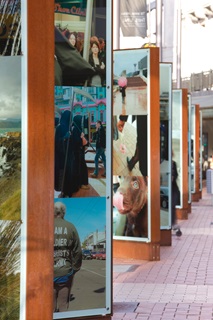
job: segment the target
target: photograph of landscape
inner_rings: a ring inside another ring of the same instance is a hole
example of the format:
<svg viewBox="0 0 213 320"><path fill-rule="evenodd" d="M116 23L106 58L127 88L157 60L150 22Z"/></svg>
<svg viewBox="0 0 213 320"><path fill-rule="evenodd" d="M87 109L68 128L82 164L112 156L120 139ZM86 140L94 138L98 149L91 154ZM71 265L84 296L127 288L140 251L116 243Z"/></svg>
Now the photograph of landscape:
<svg viewBox="0 0 213 320"><path fill-rule="evenodd" d="M1 71L0 84L0 156L0 220L19 220L20 218L21 207L20 203L21 185L21 80L21 57L5 57L0 59L0 67Z"/></svg>
<svg viewBox="0 0 213 320"><path fill-rule="evenodd" d="M0 57L0 148L0 244L0 312L2 320L10 319L19 320L20 298L20 254L21 250L20 246L21 214L21 56L14 57Z"/></svg>

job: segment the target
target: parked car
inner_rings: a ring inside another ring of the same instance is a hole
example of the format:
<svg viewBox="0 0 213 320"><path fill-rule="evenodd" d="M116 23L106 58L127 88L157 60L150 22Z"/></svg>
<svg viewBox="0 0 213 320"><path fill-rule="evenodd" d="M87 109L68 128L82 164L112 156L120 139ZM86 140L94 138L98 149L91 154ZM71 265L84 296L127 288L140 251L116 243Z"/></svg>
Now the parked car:
<svg viewBox="0 0 213 320"><path fill-rule="evenodd" d="M166 187L161 187L160 190L160 203L161 207L165 209L168 208L168 188Z"/></svg>
<svg viewBox="0 0 213 320"><path fill-rule="evenodd" d="M91 260L92 258L91 251L87 249L83 249L82 252L82 259L85 260Z"/></svg>
<svg viewBox="0 0 213 320"><path fill-rule="evenodd" d="M96 256L97 252L96 251L92 251L91 253L92 259L96 259Z"/></svg>
<svg viewBox="0 0 213 320"><path fill-rule="evenodd" d="M97 253L96 254L96 259L99 260L106 260L106 253L104 252L99 252Z"/></svg>

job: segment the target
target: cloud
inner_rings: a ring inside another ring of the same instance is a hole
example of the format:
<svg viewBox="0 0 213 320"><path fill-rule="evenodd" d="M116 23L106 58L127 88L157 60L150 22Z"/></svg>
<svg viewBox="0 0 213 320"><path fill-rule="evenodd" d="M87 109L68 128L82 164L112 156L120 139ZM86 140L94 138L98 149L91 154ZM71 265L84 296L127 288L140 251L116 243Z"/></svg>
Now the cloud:
<svg viewBox="0 0 213 320"><path fill-rule="evenodd" d="M0 76L0 118L21 118L21 60L22 56L14 57L7 57L3 56L5 57L0 57L0 71L1 69Z"/></svg>

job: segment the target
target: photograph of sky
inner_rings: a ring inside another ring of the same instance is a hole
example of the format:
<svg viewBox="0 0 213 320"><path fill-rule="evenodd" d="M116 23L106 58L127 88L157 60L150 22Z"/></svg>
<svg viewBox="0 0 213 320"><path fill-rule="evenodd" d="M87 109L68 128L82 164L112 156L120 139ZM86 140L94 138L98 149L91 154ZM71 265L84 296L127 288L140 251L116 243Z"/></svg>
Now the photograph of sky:
<svg viewBox="0 0 213 320"><path fill-rule="evenodd" d="M7 118L17 119L21 119L21 57L19 56L11 57L0 57L0 120L9 119Z"/></svg>
<svg viewBox="0 0 213 320"><path fill-rule="evenodd" d="M120 76L123 70L127 71L125 72L127 73L134 72L136 67L136 70L138 70L138 62L147 56L147 51L143 49L144 50L128 50L114 51L114 75L119 76Z"/></svg>
<svg viewBox="0 0 213 320"><path fill-rule="evenodd" d="M83 242L88 235L92 233L97 231L102 232L105 230L106 224L106 197L97 197L95 198L67 198L55 199L55 202L62 202L66 207L66 211L64 219L74 224L79 234L81 242Z"/></svg>

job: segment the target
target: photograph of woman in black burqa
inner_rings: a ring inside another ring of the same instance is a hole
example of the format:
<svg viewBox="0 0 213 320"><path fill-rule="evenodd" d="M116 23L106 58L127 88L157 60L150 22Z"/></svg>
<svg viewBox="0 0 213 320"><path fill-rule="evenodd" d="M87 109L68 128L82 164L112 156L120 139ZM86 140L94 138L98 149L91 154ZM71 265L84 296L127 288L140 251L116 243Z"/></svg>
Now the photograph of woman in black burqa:
<svg viewBox="0 0 213 320"><path fill-rule="evenodd" d="M54 187L56 191L61 191L63 177L63 173L65 161L66 147L66 142L68 138L70 135L70 126L69 128L70 122L70 111L64 111L62 114L58 124L56 127L55 132L55 183Z"/></svg>
<svg viewBox="0 0 213 320"><path fill-rule="evenodd" d="M85 119L85 117L80 115L76 115L73 119L73 133L76 138L76 141L79 140L79 136L81 139L79 151L79 159L80 171L80 175L78 184L78 188L87 189L89 189L88 178L88 170L85 159L85 149L87 145L84 145L82 138L85 137L83 132L86 125L88 128L88 118ZM87 123L87 124L85 123L86 121Z"/></svg>
<svg viewBox="0 0 213 320"><path fill-rule="evenodd" d="M60 197L71 197L73 193L77 192L81 186L82 175L84 175L84 184L88 183L88 177L85 177L86 171L81 169L83 166L85 161L82 157L82 148L83 146L81 134L81 116L77 116L71 121L71 113L68 109L62 113L59 125L56 127L55 136L55 191L61 191Z"/></svg>
<svg viewBox="0 0 213 320"><path fill-rule="evenodd" d="M176 162L173 159L172 161L172 228L173 230L177 230L176 233L177 236L181 236L182 234L181 230L180 232L180 227L175 223L177 223L176 212L176 206L179 205L180 205L180 192L177 182L178 175Z"/></svg>

